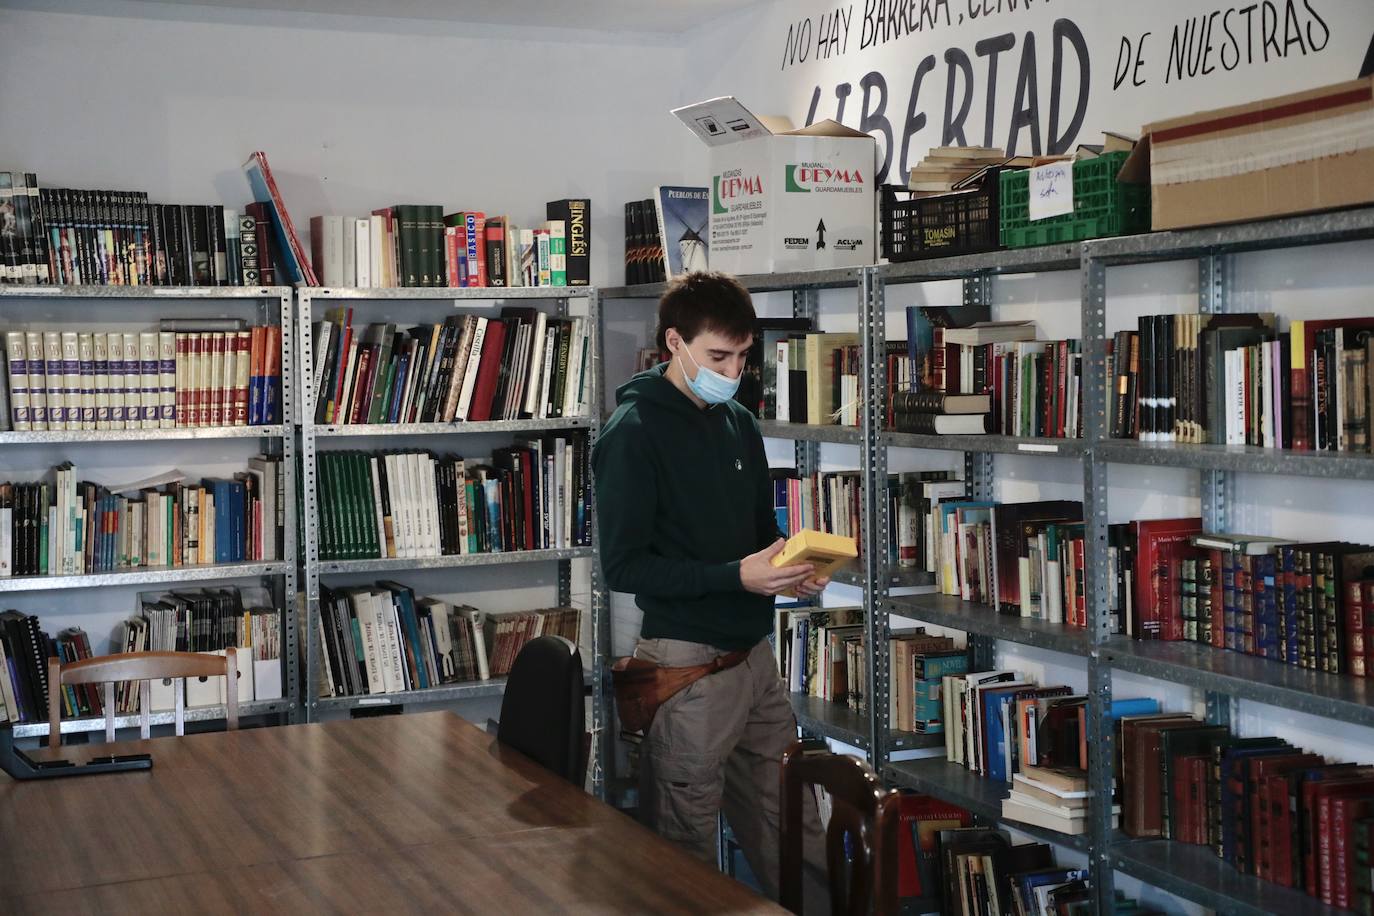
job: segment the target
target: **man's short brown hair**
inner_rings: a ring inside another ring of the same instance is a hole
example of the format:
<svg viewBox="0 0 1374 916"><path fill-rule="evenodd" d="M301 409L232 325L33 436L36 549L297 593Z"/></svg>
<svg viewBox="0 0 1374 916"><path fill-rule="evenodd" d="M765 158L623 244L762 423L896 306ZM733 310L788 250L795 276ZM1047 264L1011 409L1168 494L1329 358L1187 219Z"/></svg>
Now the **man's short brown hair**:
<svg viewBox="0 0 1374 916"><path fill-rule="evenodd" d="M694 272L677 278L670 282L659 302L657 340L659 350L666 350L666 329L675 327L685 341L690 342L704 330L714 331L733 341L742 341L754 333L756 325L756 315L749 292L732 276L719 272Z"/></svg>

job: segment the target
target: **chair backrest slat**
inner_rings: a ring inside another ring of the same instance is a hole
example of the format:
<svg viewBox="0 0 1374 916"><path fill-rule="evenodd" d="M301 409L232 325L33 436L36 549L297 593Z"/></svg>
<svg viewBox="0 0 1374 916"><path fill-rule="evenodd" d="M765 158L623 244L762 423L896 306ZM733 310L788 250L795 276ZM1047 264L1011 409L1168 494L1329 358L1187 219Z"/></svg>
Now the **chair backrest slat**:
<svg viewBox="0 0 1374 916"><path fill-rule="evenodd" d="M226 728L234 731L238 726L238 710L237 651L231 647L222 656L198 653L176 652L119 653L63 664L56 658L49 658L49 747L60 747L60 734L63 685L103 684L106 741L114 741L116 719L115 682L134 681L139 689L140 733L144 739L150 736L150 680L174 679L175 707L175 734L184 736L184 678L224 677Z"/></svg>
<svg viewBox="0 0 1374 916"><path fill-rule="evenodd" d="M870 767L859 759L843 755L803 753L803 745L797 742L784 753L782 769L782 803L780 833L780 896L782 905L797 914L802 911L802 871L804 822L803 787L818 786L829 792L833 803L825 840L832 912L835 916L869 914L884 916L897 913L897 861L898 793L884 788Z"/></svg>

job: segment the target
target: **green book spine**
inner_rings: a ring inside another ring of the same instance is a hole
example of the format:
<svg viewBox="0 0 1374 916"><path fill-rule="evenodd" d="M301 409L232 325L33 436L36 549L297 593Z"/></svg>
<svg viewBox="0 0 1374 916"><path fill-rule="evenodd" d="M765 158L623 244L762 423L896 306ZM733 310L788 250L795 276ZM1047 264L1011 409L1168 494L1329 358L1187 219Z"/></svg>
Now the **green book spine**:
<svg viewBox="0 0 1374 916"><path fill-rule="evenodd" d="M550 281L553 286L566 286L568 282L566 254L566 223L561 220L550 220L549 225L550 236L549 241Z"/></svg>
<svg viewBox="0 0 1374 916"><path fill-rule="evenodd" d="M367 556L380 559L383 555L378 537L377 503L374 497L374 486L373 455L364 453L360 456L364 490L363 494L365 511L364 516L366 524L365 533L369 551Z"/></svg>
<svg viewBox="0 0 1374 916"><path fill-rule="evenodd" d="M418 220L415 205L397 205L396 209L400 247L400 269L403 286L415 287L420 285L420 257Z"/></svg>
<svg viewBox="0 0 1374 916"><path fill-rule="evenodd" d="M350 489L349 496L351 508L353 557L360 559L368 557L366 532L364 527L366 522L362 494L364 475L362 466L366 456L360 452L350 453L350 475L349 479Z"/></svg>
<svg viewBox="0 0 1374 916"><path fill-rule="evenodd" d="M430 215L429 224L429 232L431 259L430 285L437 287L447 287L445 227L443 209L442 205L431 205L428 209Z"/></svg>
<svg viewBox="0 0 1374 916"><path fill-rule="evenodd" d="M372 424L381 422L385 419L384 402L389 392L394 370L393 349L393 340L395 336L395 324L388 324L383 327L381 345L374 357L377 361L372 395L366 422Z"/></svg>
<svg viewBox="0 0 1374 916"><path fill-rule="evenodd" d="M334 535L334 513L336 504L332 496L331 486L333 465L332 454L321 452L318 456L318 473L316 483L316 499L318 522L317 536L319 540L319 554L321 559L337 559L335 552L336 539Z"/></svg>
<svg viewBox="0 0 1374 916"><path fill-rule="evenodd" d="M382 388L378 405L376 419L369 419L374 423L385 423L390 414L392 399L396 393L394 389L397 366L397 359L391 359L386 367L385 375L382 381Z"/></svg>
<svg viewBox="0 0 1374 916"><path fill-rule="evenodd" d="M51 555L49 548L50 527L49 520L50 496L48 485L44 484L40 487L39 516L40 533L39 540L39 569L41 574L46 575L52 574L49 568L49 559Z"/></svg>

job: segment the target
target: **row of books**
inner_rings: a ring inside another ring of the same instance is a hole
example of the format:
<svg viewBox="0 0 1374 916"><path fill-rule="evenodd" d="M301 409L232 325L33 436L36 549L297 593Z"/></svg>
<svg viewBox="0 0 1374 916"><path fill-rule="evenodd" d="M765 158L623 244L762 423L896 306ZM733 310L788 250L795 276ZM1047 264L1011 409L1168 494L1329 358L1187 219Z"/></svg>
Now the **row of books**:
<svg viewBox="0 0 1374 916"><path fill-rule="evenodd" d="M520 228L507 216L488 216L482 211L461 211L445 214L440 205L398 205L374 211L369 217L316 216L311 219L312 255L316 276L327 287L482 287L587 286L590 282L590 202L585 199L567 199L547 203L547 221L539 228Z"/></svg>
<svg viewBox="0 0 1374 916"><path fill-rule="evenodd" d="M1182 713L1124 719L1120 725L1121 794L1124 802L1123 831L1132 837L1164 837L1182 843L1207 847L1237 871L1306 893L1338 909L1368 912L1374 907L1370 878L1370 854L1374 840L1374 768L1330 761L1275 737L1240 737L1222 725L1209 725Z"/></svg>
<svg viewBox="0 0 1374 916"><path fill-rule="evenodd" d="M1370 452L1371 360L1374 356L1374 317L1291 321L1289 332L1280 334L1274 313L1255 312L1211 315L1194 314L1141 316L1137 329L1118 332L1112 340L1112 436L1150 441L1244 445L1299 450Z"/></svg>
<svg viewBox="0 0 1374 916"><path fill-rule="evenodd" d="M39 188L35 173L0 172L0 220L14 227L0 235L0 278L9 283L78 285L169 286L257 285L264 282L259 265L262 243L270 233L270 212L261 204L249 205L242 214L220 205L150 203L147 192Z"/></svg>
<svg viewBox="0 0 1374 916"><path fill-rule="evenodd" d="M770 469L774 498L774 508L778 529L787 538L803 530L814 530L853 538L862 543L860 504L863 483L858 472L836 472L818 473L805 478L798 477L794 469Z"/></svg>
<svg viewBox="0 0 1374 916"><path fill-rule="evenodd" d="M580 612L574 608L557 608L489 615L473 607L415 594L412 588L394 581L380 581L373 587L321 590L320 636L327 664L322 667L320 689L322 696L358 696L427 689L436 686L505 676L519 652L528 641L542 635L557 635L578 642L580 629Z"/></svg>
<svg viewBox="0 0 1374 916"><path fill-rule="evenodd" d="M1051 845L1040 843L1013 844L1006 830L984 827L959 827L952 824L936 827L933 840L939 858L941 885L939 889L940 913L962 916L981 916L985 914L1006 914L1010 916L1087 916L1098 912L1087 868L1057 866ZM1154 916L1158 911L1149 910L1117 893L1110 916Z"/></svg>
<svg viewBox="0 0 1374 916"><path fill-rule="evenodd" d="M429 557L584 546L590 544L591 491L589 449L584 435L529 440L494 451L490 461L480 462L416 451L376 453L328 452L319 454L320 558L331 560L396 557Z"/></svg>
<svg viewBox="0 0 1374 916"><path fill-rule="evenodd" d="M197 483L185 482L185 475L176 470L150 483L111 488L78 479L78 470L69 461L54 468L52 482L0 483L0 576L80 575L138 568L276 561L282 559L285 524L284 478L280 457L261 455L249 459L247 469L228 479L203 479Z"/></svg>
<svg viewBox="0 0 1374 916"><path fill-rule="evenodd" d="M668 279L664 242L660 235L655 216L655 205L652 199L628 201L624 207L625 245L624 249L625 281L627 285L662 282Z"/></svg>
<svg viewBox="0 0 1374 916"><path fill-rule="evenodd" d="M507 306L498 317L451 315L442 322L401 330L393 323L373 323L355 330L352 308L336 308L314 326L315 369L313 390L316 423L333 424L480 421L579 416L587 413L595 352L586 318L550 316L534 308Z"/></svg>
<svg viewBox="0 0 1374 916"><path fill-rule="evenodd" d="M83 332L45 329L5 331L6 371L0 383L8 393L9 411L0 411L15 431L142 429L271 425L281 421L281 329L276 326L246 326L242 321L212 322L236 327L230 330L202 331L170 330L184 323L177 319L167 319L159 331L127 332Z"/></svg>
<svg viewBox="0 0 1374 916"><path fill-rule="evenodd" d="M769 319L759 322L761 403L743 402L765 419L807 424L858 426L863 402L863 386L861 382L861 345L857 334L808 332L796 329L794 321Z"/></svg>
<svg viewBox="0 0 1374 916"><path fill-rule="evenodd" d="M264 589L225 588L139 595L136 616L121 623L112 643L117 652L180 651L222 652L228 646L239 647L239 699L277 699L282 696L280 611L272 607ZM53 637L44 631L38 616L9 611L0 614L0 722L44 722L48 716L48 658L55 657L65 663L93 657L92 641L83 629L71 626ZM62 686L63 717L103 716L105 692L96 685ZM186 696L188 707L223 704L223 678L192 686ZM115 691L116 714L135 714L141 708L136 682L118 682ZM151 683L150 709L156 712L174 709L175 701L171 683Z"/></svg>
<svg viewBox="0 0 1374 916"><path fill-rule="evenodd" d="M1132 522L1138 554L1152 574L1137 576L1141 617L1135 632L1140 638L1191 641L1276 660L1312 670L1365 677L1374 672L1374 547L1338 541L1303 543L1272 536L1204 532L1198 517Z"/></svg>

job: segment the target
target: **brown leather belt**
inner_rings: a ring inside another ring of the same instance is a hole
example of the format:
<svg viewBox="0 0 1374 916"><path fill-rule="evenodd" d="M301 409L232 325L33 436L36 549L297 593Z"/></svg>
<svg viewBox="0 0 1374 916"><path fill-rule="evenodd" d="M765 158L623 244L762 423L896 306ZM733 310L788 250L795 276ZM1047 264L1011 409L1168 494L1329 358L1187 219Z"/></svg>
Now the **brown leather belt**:
<svg viewBox="0 0 1374 916"><path fill-rule="evenodd" d="M718 656L710 662L695 666L663 667L646 660L633 657L624 657L616 660L611 670L616 701L622 726L631 731L648 731L659 707L674 695L701 678L736 666L747 658L750 650L739 650Z"/></svg>

